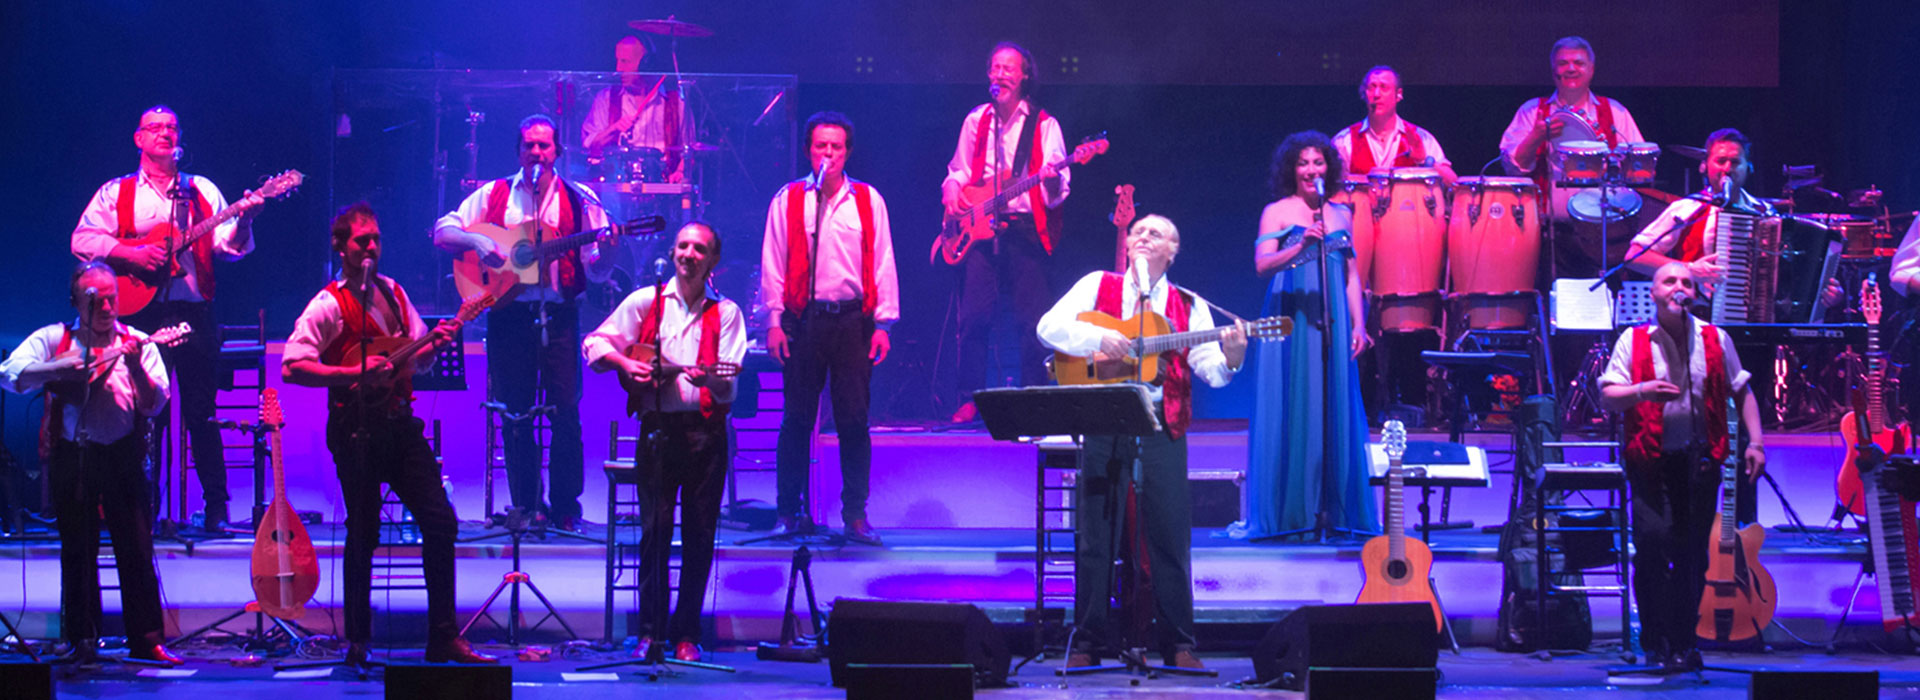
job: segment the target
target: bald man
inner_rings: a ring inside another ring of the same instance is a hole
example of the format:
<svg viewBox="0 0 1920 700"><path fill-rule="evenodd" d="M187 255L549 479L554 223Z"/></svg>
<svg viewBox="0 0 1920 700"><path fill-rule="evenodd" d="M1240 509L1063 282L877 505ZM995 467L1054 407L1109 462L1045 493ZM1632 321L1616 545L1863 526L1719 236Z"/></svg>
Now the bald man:
<svg viewBox="0 0 1920 700"><path fill-rule="evenodd" d="M615 61L620 83L597 93L581 126L581 143L590 163L597 165L608 155L618 149L652 149L659 152L644 157L659 158L666 182L683 183L687 174L682 160L683 130L688 123L684 104L676 86L668 83L666 75L646 76L638 72L648 53L647 45L638 37L625 36L615 44Z"/></svg>

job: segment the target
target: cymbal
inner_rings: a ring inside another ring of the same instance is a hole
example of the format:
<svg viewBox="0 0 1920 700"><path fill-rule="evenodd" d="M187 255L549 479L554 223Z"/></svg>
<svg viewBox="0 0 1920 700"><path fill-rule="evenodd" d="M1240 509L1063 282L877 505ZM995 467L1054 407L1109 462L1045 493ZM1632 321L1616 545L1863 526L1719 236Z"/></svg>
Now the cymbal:
<svg viewBox="0 0 1920 700"><path fill-rule="evenodd" d="M678 20L672 16L663 20L637 20L629 22L629 26L636 31L664 36L692 38L704 38L713 36L714 32L703 26Z"/></svg>
<svg viewBox="0 0 1920 700"><path fill-rule="evenodd" d="M1669 152L1697 161L1703 161L1706 156L1706 150L1697 146L1669 144L1662 147Z"/></svg>

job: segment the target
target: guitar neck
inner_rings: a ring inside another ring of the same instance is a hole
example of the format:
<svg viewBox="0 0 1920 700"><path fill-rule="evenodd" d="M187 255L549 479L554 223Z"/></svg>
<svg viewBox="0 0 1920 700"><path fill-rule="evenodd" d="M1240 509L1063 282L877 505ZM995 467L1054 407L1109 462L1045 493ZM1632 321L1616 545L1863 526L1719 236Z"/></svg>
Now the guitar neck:
<svg viewBox="0 0 1920 700"><path fill-rule="evenodd" d="M1877 321L1868 324L1868 345L1865 357L1867 371L1863 379L1868 400L1868 417L1870 430L1875 434L1887 427L1889 423L1885 405L1883 389L1884 367L1882 355L1878 347L1878 325ZM1862 436L1863 442L1871 442L1872 436Z"/></svg>
<svg viewBox="0 0 1920 700"><path fill-rule="evenodd" d="M1153 355L1187 348L1218 340L1227 327L1216 327L1211 329L1173 333L1140 339L1139 346L1141 355Z"/></svg>
<svg viewBox="0 0 1920 700"><path fill-rule="evenodd" d="M1390 557L1397 560L1404 557L1405 549L1405 533L1403 503L1404 471L1401 459L1392 459L1387 471L1386 516L1386 534L1388 538Z"/></svg>
<svg viewBox="0 0 1920 700"><path fill-rule="evenodd" d="M286 500L286 486L282 455L282 430L277 426L270 431L270 452L274 481L274 492L276 500Z"/></svg>
<svg viewBox="0 0 1920 700"><path fill-rule="evenodd" d="M236 203L225 208L206 219L192 226L185 235L181 237L177 250L191 247L201 238L211 233L220 225L245 212L244 200L240 203Z"/></svg>
<svg viewBox="0 0 1920 700"><path fill-rule="evenodd" d="M540 243L535 248L536 256L544 258L582 247L595 241L599 235L612 230L611 226L572 234Z"/></svg>
<svg viewBox="0 0 1920 700"><path fill-rule="evenodd" d="M1721 521L1721 532L1719 545L1723 550L1731 551L1735 537L1738 484L1737 480L1740 469L1740 459L1738 445L1739 415L1736 401L1730 397L1727 402L1729 411L1728 424L1729 437L1727 450L1728 454L1722 466ZM1862 436L1866 440L1871 440L1871 436Z"/></svg>
<svg viewBox="0 0 1920 700"><path fill-rule="evenodd" d="M1005 185L994 195L980 205L981 209L990 212L998 212L1004 209L1014 198L1025 195L1028 191L1039 185L1042 179L1040 171L1036 171L1021 177ZM1068 160L1064 160L1051 164L1057 169L1062 170L1067 167Z"/></svg>

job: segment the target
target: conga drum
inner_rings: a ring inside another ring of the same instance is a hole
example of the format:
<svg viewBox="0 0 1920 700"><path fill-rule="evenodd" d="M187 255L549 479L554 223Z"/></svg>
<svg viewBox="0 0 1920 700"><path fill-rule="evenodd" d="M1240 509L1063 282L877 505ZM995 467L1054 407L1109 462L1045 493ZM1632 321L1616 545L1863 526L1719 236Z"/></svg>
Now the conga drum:
<svg viewBox="0 0 1920 700"><path fill-rule="evenodd" d="M1537 187L1531 179L1519 177L1461 177L1454 186L1447 240L1450 290L1461 302L1467 329L1504 329L1524 327L1534 303L1528 295L1515 293L1535 291L1543 215L1538 206Z"/></svg>
<svg viewBox="0 0 1920 700"><path fill-rule="evenodd" d="M1437 328L1441 298L1439 290L1445 254L1445 200L1439 172L1430 168L1376 168L1368 175L1374 199L1374 251L1371 288L1380 302L1379 322L1381 330L1402 331Z"/></svg>
<svg viewBox="0 0 1920 700"><path fill-rule="evenodd" d="M1374 239L1373 197L1368 185L1368 177L1364 174L1348 173L1341 184L1327 197L1330 202L1349 205L1352 209L1351 230L1353 249L1353 259L1359 280L1368 280L1371 268Z"/></svg>

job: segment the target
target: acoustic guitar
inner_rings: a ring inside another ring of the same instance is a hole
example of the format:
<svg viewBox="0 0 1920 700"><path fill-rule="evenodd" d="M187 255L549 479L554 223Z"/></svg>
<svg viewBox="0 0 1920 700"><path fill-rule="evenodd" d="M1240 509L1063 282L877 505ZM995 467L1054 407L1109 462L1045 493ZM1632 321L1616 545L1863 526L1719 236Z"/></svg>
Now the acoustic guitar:
<svg viewBox="0 0 1920 700"><path fill-rule="evenodd" d="M113 345L96 353L84 368L89 373L88 384L97 381L109 373L117 360L124 356L131 355L137 356L142 346L147 343L163 346L175 346L184 341L192 331L190 324L183 322L173 326L161 329L149 335L146 341L142 342L129 341ZM81 348L73 348L52 359L62 359L70 357L80 357L82 352Z"/></svg>
<svg viewBox="0 0 1920 700"><path fill-rule="evenodd" d="M1444 618L1429 579L1434 555L1423 540L1406 537L1403 502L1404 470L1402 460L1406 447L1405 427L1399 420L1390 420L1385 423L1382 438L1389 461L1386 477L1386 533L1372 538L1362 547L1361 562L1364 582L1356 603L1387 603L1426 602L1432 607L1437 632L1444 631Z"/></svg>
<svg viewBox="0 0 1920 700"><path fill-rule="evenodd" d="M370 386L355 385L355 395L361 397L367 405L374 406L385 403L400 380L412 376L412 371L408 365L418 353L435 345L435 336L430 333L417 338L403 335L374 338L363 346L359 343L348 343L337 367L360 366L364 357L385 357L395 368L388 382ZM482 294L465 300L453 317L462 324L470 322L498 301L492 295Z"/></svg>
<svg viewBox="0 0 1920 700"><path fill-rule="evenodd" d="M1874 274L1861 282L1860 310L1866 322L1868 342L1864 358L1867 365L1854 401L1859 408L1846 414L1839 425L1845 449L1845 459L1836 479L1837 501L1855 515L1865 517L1868 505L1864 492L1858 460L1862 446L1880 447L1879 457L1906 452L1913 444L1912 429L1908 423L1890 424L1884 395L1886 358L1878 346L1878 333L1882 312L1882 301Z"/></svg>
<svg viewBox="0 0 1920 700"><path fill-rule="evenodd" d="M960 265L975 244L992 238L997 234L996 218L1005 213L1009 204L1042 183L1041 170L1015 179L1009 173L1002 173L998 180L978 185L962 186L960 196L964 209L958 217L945 219L930 253L930 264L936 257L951 265ZM1088 139L1074 149L1067 159L1050 164L1057 169L1066 168L1068 163L1085 164L1095 156L1107 152L1110 143L1103 133Z"/></svg>
<svg viewBox="0 0 1920 700"><path fill-rule="evenodd" d="M601 235L611 232L621 236L650 235L666 230L666 219L659 214L634 219L625 223L548 239L536 242L536 229L544 224L534 218L509 228L482 222L471 224L465 230L492 239L501 258L500 265L490 265L475 250L465 250L454 257L453 274L457 291L463 299L489 294L502 301L510 301L528 286L540 284L544 264L563 254L595 242Z"/></svg>
<svg viewBox="0 0 1920 700"><path fill-rule="evenodd" d="M161 223L145 233L119 237L121 244L133 247L148 245L159 247L166 253L165 262L153 270L119 270L116 277L118 315L126 317L146 308L161 287L185 272L177 256L188 250L202 238L212 233L221 224L271 199L283 197L304 182L304 174L297 170L288 170L269 178L258 188L240 200L193 225L183 234L170 222Z"/></svg>
<svg viewBox="0 0 1920 700"><path fill-rule="evenodd" d="M628 348L624 355L632 360L651 364L653 368L652 380L639 383L624 372L617 373L622 387L628 394L628 415L638 415L643 409L643 398L651 395L660 389L662 383L670 381L680 372L697 367L704 369L710 377L729 378L737 376L742 368L738 363L721 360L710 365L686 365L666 361L656 353L654 345L649 343L635 343Z"/></svg>
<svg viewBox="0 0 1920 700"><path fill-rule="evenodd" d="M1232 325L1218 326L1212 329L1174 333L1166 317L1151 311L1143 311L1123 320L1099 311L1087 311L1078 315L1078 320L1118 332L1133 342L1133 355L1126 357L1109 357L1101 352L1089 357L1080 357L1056 352L1051 366L1057 384L1064 385L1109 384L1130 381L1150 383L1158 380L1162 353L1188 348L1218 340ZM1289 336L1294 328L1291 317L1277 316L1246 322L1247 339L1280 340Z"/></svg>
<svg viewBox="0 0 1920 700"><path fill-rule="evenodd" d="M1721 516L1712 526L1704 592L1700 604L1696 635L1701 638L1721 642L1736 641L1754 638L1770 625L1777 607L1776 588L1771 574L1760 564L1759 554L1764 538L1764 528L1756 522L1736 531L1736 523L1741 457L1738 447L1739 411L1733 397L1728 397L1728 454L1721 468Z"/></svg>
<svg viewBox="0 0 1920 700"><path fill-rule="evenodd" d="M250 563L251 582L261 611L280 619L295 620L303 616L305 603L311 600L319 585L319 571L315 550L304 525L287 498L281 435L284 419L276 388L267 388L262 394L259 423L268 430L271 442L271 465L274 481L274 497L259 522Z"/></svg>
<svg viewBox="0 0 1920 700"><path fill-rule="evenodd" d="M1133 195L1135 185L1126 184L1115 187L1116 205L1110 219L1117 231L1114 271L1124 273L1128 265L1125 240L1130 226L1136 215Z"/></svg>

